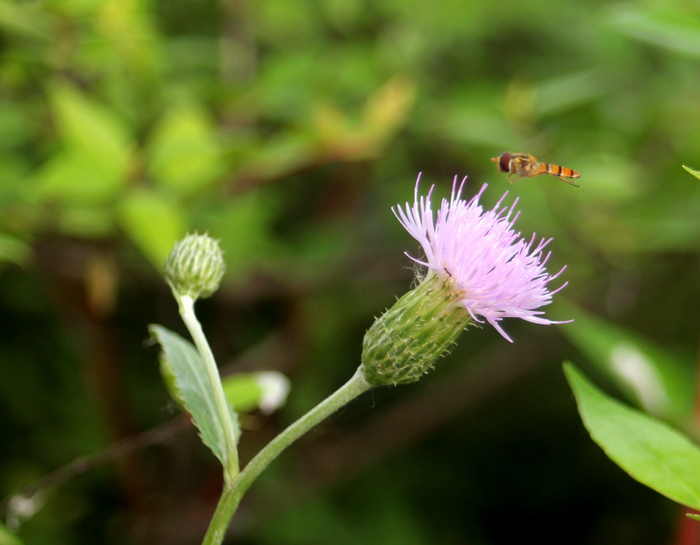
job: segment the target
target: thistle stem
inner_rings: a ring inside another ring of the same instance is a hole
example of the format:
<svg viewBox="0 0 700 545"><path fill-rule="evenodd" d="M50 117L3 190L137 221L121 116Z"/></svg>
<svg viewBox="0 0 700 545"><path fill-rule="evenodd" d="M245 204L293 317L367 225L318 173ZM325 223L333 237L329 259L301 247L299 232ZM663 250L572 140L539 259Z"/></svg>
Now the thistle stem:
<svg viewBox="0 0 700 545"><path fill-rule="evenodd" d="M204 364L209 380L211 384L217 411L223 425L224 443L226 455L226 462L224 466L224 479L227 484L232 483L239 474L238 457L236 444L235 431L230 408L225 395L216 363L208 342L194 311L194 299L187 295L179 295L174 292L179 305L180 314L193 339Z"/></svg>
<svg viewBox="0 0 700 545"><path fill-rule="evenodd" d="M324 419L372 387L365 379L364 369L361 365L351 379L342 387L288 427L258 453L246 466L231 485L225 484L224 489L202 545L219 545L222 541L230 521L247 489L269 464L286 448L302 435Z"/></svg>

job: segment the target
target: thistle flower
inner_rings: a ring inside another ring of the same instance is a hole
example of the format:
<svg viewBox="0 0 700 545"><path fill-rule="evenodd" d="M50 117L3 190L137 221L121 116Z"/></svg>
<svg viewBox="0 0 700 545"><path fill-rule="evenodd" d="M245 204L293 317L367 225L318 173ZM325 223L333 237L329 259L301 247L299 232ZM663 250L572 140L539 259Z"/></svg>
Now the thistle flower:
<svg viewBox="0 0 700 545"><path fill-rule="evenodd" d="M535 245L535 233L528 242L512 229L519 213L512 216L517 201L508 209L500 207L507 191L493 209L485 212L479 204L479 199L488 185L483 185L479 193L468 202L460 198L466 176L458 188L456 176L450 201L443 199L434 222L430 198L433 188L429 192L427 197L418 197L418 181L415 190L415 200L412 207L406 202L405 210L398 206L392 210L403 226L422 245L426 262L407 256L452 283L453 288L459 295L457 304L464 307L474 321L481 323L480 316L488 322L508 341L513 342L498 323L503 318L518 318L534 323L548 325L559 323L541 317L544 312L536 309L551 303L553 294L564 288L566 283L550 293L547 283L559 276L565 267L554 275L549 275L544 267L550 255L542 252L552 239L542 239Z"/></svg>
<svg viewBox="0 0 700 545"><path fill-rule="evenodd" d="M509 209L501 206L505 194L491 211L484 211L478 203L486 185L468 203L460 197L466 177L458 188L456 177L450 200L443 200L437 214L433 213L431 199L432 187L426 197L419 196L417 181L414 204L392 209L398 220L421 245L425 254L425 261L408 256L418 264L427 267L428 272L415 289L405 295L372 325L364 338L362 361L366 378L372 384L398 384L417 380L432 367L437 359L446 353L464 328L472 322L489 322L508 341L513 342L498 323L504 318L514 317L540 324L560 323L543 318L539 308L550 303L554 293L567 284L550 293L546 285L561 273L549 275L544 267L550 255L542 252L551 239L535 243L535 235L527 242L512 228L518 214L513 214L515 204Z"/></svg>

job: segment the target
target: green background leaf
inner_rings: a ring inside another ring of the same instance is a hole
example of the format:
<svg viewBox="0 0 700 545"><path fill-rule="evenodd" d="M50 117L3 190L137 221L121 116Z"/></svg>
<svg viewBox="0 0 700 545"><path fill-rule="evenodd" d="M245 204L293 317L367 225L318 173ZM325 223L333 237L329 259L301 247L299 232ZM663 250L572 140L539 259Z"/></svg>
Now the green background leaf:
<svg viewBox="0 0 700 545"><path fill-rule="evenodd" d="M227 398L236 412L245 412L261 408L266 414L278 408L285 402L289 387L289 380L280 373L268 371L256 373L236 373L223 378L222 383Z"/></svg>
<svg viewBox="0 0 700 545"><path fill-rule="evenodd" d="M673 428L638 411L632 409L609 397L595 387L572 364L565 364L564 371L575 396L581 417L592 438L614 462L640 482L673 500L689 507L700 509L700 450L690 440Z"/></svg>
<svg viewBox="0 0 700 545"><path fill-rule="evenodd" d="M191 104L187 104L171 109L155 128L148 149L150 171L157 182L183 195L188 195L196 192L212 182L215 178L223 173L222 152L213 124L200 107Z"/></svg>
<svg viewBox="0 0 700 545"><path fill-rule="evenodd" d="M187 230L187 215L182 205L178 201L152 190L138 189L131 192L121 200L118 210L118 215L121 225L134 243L158 271L162 271L165 262L176 241L183 237Z"/></svg>
<svg viewBox="0 0 700 545"><path fill-rule="evenodd" d="M695 368L691 358L684 358L659 347L624 328L597 317L571 305L560 304L559 314L574 320L574 326L562 328L563 332L593 364L610 379L631 402L660 418L684 427L691 420L695 401Z"/></svg>
<svg viewBox="0 0 700 545"><path fill-rule="evenodd" d="M22 545L23 542L16 536L12 532L11 534L1 522L0 524L0 545Z"/></svg>

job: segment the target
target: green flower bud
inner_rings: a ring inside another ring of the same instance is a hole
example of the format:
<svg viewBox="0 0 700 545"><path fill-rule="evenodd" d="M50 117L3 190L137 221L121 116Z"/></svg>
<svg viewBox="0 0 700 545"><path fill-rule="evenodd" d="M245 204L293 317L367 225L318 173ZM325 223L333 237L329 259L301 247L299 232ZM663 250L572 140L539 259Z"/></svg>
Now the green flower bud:
<svg viewBox="0 0 700 545"><path fill-rule="evenodd" d="M395 305L376 320L364 336L362 359L366 380L373 385L394 385L416 381L433 367L436 360L446 354L461 332L472 321L465 307L455 304L461 295L453 289L451 280L430 273L417 287L400 298Z"/></svg>
<svg viewBox="0 0 700 545"><path fill-rule="evenodd" d="M165 277L173 292L181 296L187 295L194 299L210 297L218 288L225 271L225 265L219 243L207 235L200 235L196 234L189 234L175 245L165 264Z"/></svg>

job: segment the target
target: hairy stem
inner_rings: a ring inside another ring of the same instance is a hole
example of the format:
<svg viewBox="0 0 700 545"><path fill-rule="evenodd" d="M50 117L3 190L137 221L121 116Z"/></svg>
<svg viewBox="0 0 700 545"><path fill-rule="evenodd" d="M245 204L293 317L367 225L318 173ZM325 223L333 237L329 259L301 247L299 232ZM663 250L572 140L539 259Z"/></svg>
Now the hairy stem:
<svg viewBox="0 0 700 545"><path fill-rule="evenodd" d="M199 322L196 317L194 310L194 299L186 295L176 295L179 306L181 316L191 335L202 359L214 394L214 399L223 427L226 457L226 462L224 466L224 477L227 484L232 483L239 473L238 460L235 433L231 411L224 392L219 373L213 354Z"/></svg>
<svg viewBox="0 0 700 545"><path fill-rule="evenodd" d="M231 486L225 485L218 505L202 545L219 545L222 541L229 523L247 489L269 464L286 448L297 439L321 421L372 387L365 379L364 369L361 365L349 381L337 391L292 424L281 433L265 447L250 461Z"/></svg>

